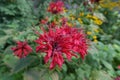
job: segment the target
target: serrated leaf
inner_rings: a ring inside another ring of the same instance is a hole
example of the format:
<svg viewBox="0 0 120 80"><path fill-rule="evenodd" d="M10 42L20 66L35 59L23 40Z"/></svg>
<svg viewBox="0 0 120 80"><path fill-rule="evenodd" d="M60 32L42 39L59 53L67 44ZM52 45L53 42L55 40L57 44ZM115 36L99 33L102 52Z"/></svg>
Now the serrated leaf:
<svg viewBox="0 0 120 80"><path fill-rule="evenodd" d="M120 52L120 46L116 44L113 45L116 50Z"/></svg>
<svg viewBox="0 0 120 80"><path fill-rule="evenodd" d="M75 80L75 75L71 73L72 74L70 74L64 77L66 78L63 80Z"/></svg>
<svg viewBox="0 0 120 80"><path fill-rule="evenodd" d="M76 69L77 79L77 80L85 78L84 77L84 72L85 74L84 69L83 71L80 67L79 69Z"/></svg>
<svg viewBox="0 0 120 80"><path fill-rule="evenodd" d="M3 36L7 35L6 34L4 31L0 29L0 37Z"/></svg>
<svg viewBox="0 0 120 80"><path fill-rule="evenodd" d="M92 71L91 75L90 80L113 80L106 72L101 70L102 71L93 70L95 71Z"/></svg>
<svg viewBox="0 0 120 80"><path fill-rule="evenodd" d="M53 72L51 76L52 80L59 80L59 76L57 72L54 72L54 74Z"/></svg>
<svg viewBox="0 0 120 80"><path fill-rule="evenodd" d="M89 44L91 45L89 49L88 50L89 53L92 54L98 53L98 49L96 48L94 43Z"/></svg>
<svg viewBox="0 0 120 80"><path fill-rule="evenodd" d="M46 69L42 69L41 71L35 70L30 70L26 72L22 75L24 75L24 80L49 80L50 75L48 78L48 73Z"/></svg>
<svg viewBox="0 0 120 80"><path fill-rule="evenodd" d="M4 50L4 54L12 54L13 53L11 49L11 47L12 47L14 46L10 46L8 47Z"/></svg>
<svg viewBox="0 0 120 80"><path fill-rule="evenodd" d="M32 63L35 61L35 57L29 56L26 57L18 60L15 67L13 69L13 73L16 73L20 71L21 70L22 70L27 67Z"/></svg>
<svg viewBox="0 0 120 80"><path fill-rule="evenodd" d="M13 56L15 55L10 54L6 54L3 59L3 61L8 67L13 68L14 67L17 60L19 60L15 57Z"/></svg>
<svg viewBox="0 0 120 80"><path fill-rule="evenodd" d="M67 71L67 67L65 63L64 65L63 63L62 70L66 72Z"/></svg>
<svg viewBox="0 0 120 80"><path fill-rule="evenodd" d="M113 68L111 64L103 60L102 61L103 64L107 69L112 70L113 70Z"/></svg>
<svg viewBox="0 0 120 80"><path fill-rule="evenodd" d="M3 36L5 37L0 37L0 46L3 46L6 42L6 40L10 37L8 36Z"/></svg>
<svg viewBox="0 0 120 80"><path fill-rule="evenodd" d="M107 20L103 14L101 13L95 13L92 15L96 16L103 21L106 21Z"/></svg>
<svg viewBox="0 0 120 80"><path fill-rule="evenodd" d="M120 75L120 70L119 70L115 72L118 74L116 75Z"/></svg>

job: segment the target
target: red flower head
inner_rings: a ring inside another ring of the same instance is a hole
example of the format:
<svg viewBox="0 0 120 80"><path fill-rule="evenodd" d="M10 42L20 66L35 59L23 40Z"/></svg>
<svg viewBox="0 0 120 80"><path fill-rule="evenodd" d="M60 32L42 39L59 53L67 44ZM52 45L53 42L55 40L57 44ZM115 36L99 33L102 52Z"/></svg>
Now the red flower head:
<svg viewBox="0 0 120 80"><path fill-rule="evenodd" d="M63 17L60 19L62 23L62 25L67 24L65 23L69 20L67 18Z"/></svg>
<svg viewBox="0 0 120 80"><path fill-rule="evenodd" d="M83 3L84 6L88 5L88 1L86 1L84 2Z"/></svg>
<svg viewBox="0 0 120 80"><path fill-rule="evenodd" d="M120 65L119 64L117 68L120 69Z"/></svg>
<svg viewBox="0 0 120 80"><path fill-rule="evenodd" d="M40 23L43 24L47 24L48 20L48 17L46 17L46 18L41 20Z"/></svg>
<svg viewBox="0 0 120 80"><path fill-rule="evenodd" d="M99 3L101 1L99 0L90 0L91 3Z"/></svg>
<svg viewBox="0 0 120 80"><path fill-rule="evenodd" d="M120 76L119 76L114 79L115 80L120 80Z"/></svg>
<svg viewBox="0 0 120 80"><path fill-rule="evenodd" d="M54 29L50 29L48 32L44 32L44 33L40 35L39 40L38 38L35 42L39 44L36 48L36 52L41 51L41 52L45 52L46 54L44 58L45 63L49 62L51 63L50 65L50 69L52 69L57 65L61 68L64 61L64 57L62 56L66 55L67 59L70 60L71 60L72 56L78 57L77 56L76 52L80 54L82 58L83 59L86 54L87 50L87 45L86 41L87 41L85 38L85 36L82 31L83 30L79 30L75 28L68 27L64 26L66 27L57 28L53 30Z"/></svg>
<svg viewBox="0 0 120 80"><path fill-rule="evenodd" d="M32 52L32 48L28 45L26 41L25 42L20 41L16 42L17 44L17 46L15 47L10 48L14 51L14 54L20 58L22 58L26 56L31 52Z"/></svg>
<svg viewBox="0 0 120 80"><path fill-rule="evenodd" d="M50 29L51 28L55 28L56 26L56 22L52 21L54 22L52 22L48 25Z"/></svg>
<svg viewBox="0 0 120 80"><path fill-rule="evenodd" d="M48 11L52 13L53 14L55 14L63 12L63 8L64 4L62 1L58 1L56 2L51 2L48 8Z"/></svg>

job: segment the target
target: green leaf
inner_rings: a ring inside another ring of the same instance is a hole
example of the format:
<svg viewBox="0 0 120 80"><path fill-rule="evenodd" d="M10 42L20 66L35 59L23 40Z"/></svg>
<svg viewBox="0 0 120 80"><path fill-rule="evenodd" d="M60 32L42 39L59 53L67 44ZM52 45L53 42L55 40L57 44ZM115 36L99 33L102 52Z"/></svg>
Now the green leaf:
<svg viewBox="0 0 120 80"><path fill-rule="evenodd" d="M23 74L17 73L19 74L10 75L12 74L5 72L7 73L2 74L4 73L0 73L0 80L23 80L22 75Z"/></svg>
<svg viewBox="0 0 120 80"><path fill-rule="evenodd" d="M116 44L113 45L116 50L120 52L120 46Z"/></svg>
<svg viewBox="0 0 120 80"><path fill-rule="evenodd" d="M8 47L4 50L4 54L12 54L13 53L11 49L11 47L12 47L14 46L10 46Z"/></svg>
<svg viewBox="0 0 120 80"><path fill-rule="evenodd" d="M17 61L16 65L13 69L13 73L16 73L24 69L25 68L26 68L35 61L35 57L29 56L26 57L21 59Z"/></svg>
<svg viewBox="0 0 120 80"><path fill-rule="evenodd" d="M120 70L116 71L117 75L119 76L120 74Z"/></svg>
<svg viewBox="0 0 120 80"><path fill-rule="evenodd" d="M62 70L66 72L67 71L67 67L65 63L64 65L63 63Z"/></svg>
<svg viewBox="0 0 120 80"><path fill-rule="evenodd" d="M101 70L102 71L93 70L95 71L92 71L91 75L90 80L113 80L106 72Z"/></svg>
<svg viewBox="0 0 120 80"><path fill-rule="evenodd" d="M52 80L59 80L59 76L57 72L54 72L54 74L53 72L51 76Z"/></svg>
<svg viewBox="0 0 120 80"><path fill-rule="evenodd" d="M16 62L18 59L16 57L15 58L13 54L6 54L3 59L3 61L8 67L13 68L14 67Z"/></svg>
<svg viewBox="0 0 120 80"><path fill-rule="evenodd" d="M7 34L2 30L0 28L0 37L5 36Z"/></svg>
<svg viewBox="0 0 120 80"><path fill-rule="evenodd" d="M49 80L50 76L49 77L48 73L46 69L42 69L41 71L37 70L30 70L26 72L22 75L24 75L24 80Z"/></svg>
<svg viewBox="0 0 120 80"><path fill-rule="evenodd" d="M89 47L88 51L90 54L94 54L98 53L98 49L96 48L94 43L90 43L91 46Z"/></svg>
<svg viewBox="0 0 120 80"><path fill-rule="evenodd" d="M107 69L112 70L113 70L113 68L111 64L103 60L102 61L103 64Z"/></svg>
<svg viewBox="0 0 120 80"><path fill-rule="evenodd" d="M64 77L66 78L63 80L75 80L75 75L71 73L72 74L70 74Z"/></svg>
<svg viewBox="0 0 120 80"><path fill-rule="evenodd" d="M97 17L103 21L105 22L107 20L105 16L101 13L94 13L93 15Z"/></svg>
<svg viewBox="0 0 120 80"><path fill-rule="evenodd" d="M77 79L77 80L81 79L79 80L83 80L85 76L84 77L85 71L83 69L79 68L80 69L76 69Z"/></svg>
<svg viewBox="0 0 120 80"><path fill-rule="evenodd" d="M8 34L7 36L1 37L0 38L0 46L2 46L7 42L5 41L9 38Z"/></svg>

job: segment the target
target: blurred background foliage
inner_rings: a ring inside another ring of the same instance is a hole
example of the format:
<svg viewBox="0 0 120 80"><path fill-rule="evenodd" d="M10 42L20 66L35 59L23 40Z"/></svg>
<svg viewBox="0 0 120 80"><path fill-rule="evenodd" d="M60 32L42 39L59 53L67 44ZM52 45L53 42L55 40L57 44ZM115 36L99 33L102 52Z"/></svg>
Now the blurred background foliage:
<svg viewBox="0 0 120 80"><path fill-rule="evenodd" d="M0 0L0 80L112 80L119 76L120 76L120 67L119 69L120 63L120 14L119 10L120 6L120 1L118 0L102 0L98 3L93 4L85 3L88 0L65 0L65 13L61 15L63 18L63 16L68 18L68 24L72 25L73 27L74 23L77 27L81 26L84 28L88 38L90 39L90 47L88 51L88 55L87 55L85 60L83 61L80 59L75 59L74 57L72 62L69 62L65 61L65 63L62 68L62 70L50 71L46 68L47 66L48 65L44 65L43 58L40 54L38 58L34 54L30 54L34 56L27 56L26 58L20 59L16 58L12 53L13 52L9 49L15 44L15 41L20 40L25 40L27 39L29 43L30 44L34 47L33 41L36 39L36 34L35 36L31 28L34 28L41 32L42 31L38 29L40 21L46 17L49 17L49 22L56 21L56 17L55 16L51 16L46 10L48 5L51 0ZM59 22L59 18L57 18L58 20ZM55 1L57 0L52 0Z"/></svg>

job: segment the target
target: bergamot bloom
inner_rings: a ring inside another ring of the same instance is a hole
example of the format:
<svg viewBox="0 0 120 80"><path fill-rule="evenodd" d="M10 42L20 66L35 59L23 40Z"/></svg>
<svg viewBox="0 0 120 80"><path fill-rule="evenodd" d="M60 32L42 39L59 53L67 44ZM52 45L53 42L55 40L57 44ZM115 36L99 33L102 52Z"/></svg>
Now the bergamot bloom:
<svg viewBox="0 0 120 80"><path fill-rule="evenodd" d="M81 58L84 59L84 58L87 53L88 46L87 44L87 40L85 36L85 34L84 34L82 29L78 29L73 27L70 27L66 25L63 26L59 28L54 28L54 29L52 28L48 30L50 31L46 32L44 30L44 33L39 35L39 37L35 42L39 45L36 48L36 52L43 52L47 55L44 56L44 59L45 63L50 63L50 67L48 68L52 69L56 67L57 65L60 69L61 68L63 64L66 59L69 61L70 61L73 56L77 57L78 56L77 53L80 54Z"/></svg>

